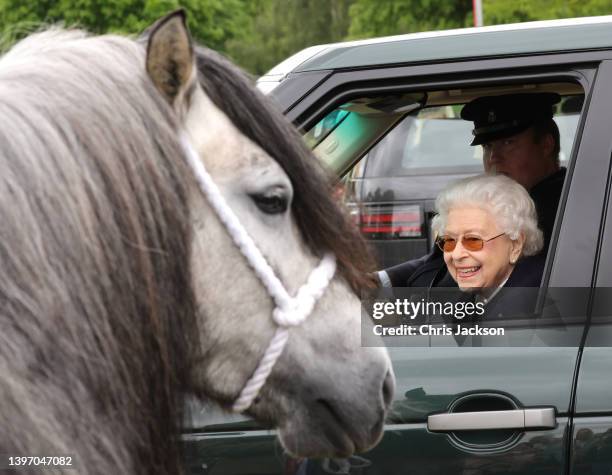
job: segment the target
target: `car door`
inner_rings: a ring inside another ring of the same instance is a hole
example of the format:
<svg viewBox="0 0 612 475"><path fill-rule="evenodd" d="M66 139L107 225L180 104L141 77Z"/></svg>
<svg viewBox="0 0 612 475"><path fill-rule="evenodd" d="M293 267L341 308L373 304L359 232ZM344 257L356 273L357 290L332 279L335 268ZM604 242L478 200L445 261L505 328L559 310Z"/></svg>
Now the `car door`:
<svg viewBox="0 0 612 475"><path fill-rule="evenodd" d="M600 158L608 160L607 178L608 182L605 197L601 200L607 203L601 233L598 237L599 254L596 271L596 288L592 298L592 306L588 332L582 352L576 393L575 412L572 431L571 474L586 474L609 473L612 468L612 379L609 372L612 367L612 206L611 195L612 145L609 138L609 127L602 126L598 135L602 154ZM604 108L612 109L612 90L609 86L598 98ZM608 83L612 78L612 62L607 62L600 69L598 76L603 80L606 76Z"/></svg>
<svg viewBox="0 0 612 475"><path fill-rule="evenodd" d="M397 379L396 397L381 444L369 452L345 459L295 460L284 454L273 433L243 418L208 420L206 415L184 435L185 455L190 473L230 474L269 473L321 474L326 473L396 474L412 473L435 474L461 473L470 474L524 473L557 474L566 471L572 430L573 398L596 258L596 243L600 232L603 203L599 198L605 194L609 168L609 135L602 137L603 124L612 124L612 107L595 99L607 96L610 64L540 66L547 61L539 58L514 58L500 63L478 62L436 66L436 74L454 72L456 81L470 84L465 74L492 81L545 80L570 77L582 83L586 96L559 210L543 285L544 298L555 299L559 313L556 319L541 319L534 334L533 325L507 324L507 341L518 341L527 346L500 344L486 338L471 338L459 344L453 339L417 346L389 348ZM333 75L305 100L313 109L295 107L308 130L342 98L329 95L337 88L344 95L352 82L363 80L359 72L351 71L350 75ZM381 92L390 78L401 78L405 86L412 81L422 87L427 67L365 70L362 75L379 80ZM498 69L512 69L512 76L500 76ZM514 422L522 417L519 427Z"/></svg>

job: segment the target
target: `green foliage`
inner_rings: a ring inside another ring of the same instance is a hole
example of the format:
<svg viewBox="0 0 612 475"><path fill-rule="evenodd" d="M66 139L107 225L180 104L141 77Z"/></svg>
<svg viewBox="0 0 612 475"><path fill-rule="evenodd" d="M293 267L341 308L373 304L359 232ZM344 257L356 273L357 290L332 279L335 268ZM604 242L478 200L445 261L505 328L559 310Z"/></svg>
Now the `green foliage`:
<svg viewBox="0 0 612 475"><path fill-rule="evenodd" d="M348 9L354 0L253 0L248 7L248 14L251 19L248 34L243 38L237 38L228 42L226 51L232 59L256 74L262 74L276 64L297 51L312 45L340 41L346 37L349 24Z"/></svg>
<svg viewBox="0 0 612 475"><path fill-rule="evenodd" d="M506 0L483 0L484 24L496 24L540 20L612 14L612 0L540 0L536 2L529 0L515 0L511 2Z"/></svg>
<svg viewBox="0 0 612 475"><path fill-rule="evenodd" d="M294 53L308 46L345 40L472 26L472 0L28 0L0 0L0 30L5 38L13 39L18 38L47 24L62 23L66 26L79 26L96 33L114 32L138 34L164 14L181 6L187 9L189 26L196 41L227 54L240 65L256 75L263 74L273 66ZM483 0L484 21L486 25L534 20L608 14L612 14L612 0Z"/></svg>
<svg viewBox="0 0 612 475"><path fill-rule="evenodd" d="M243 8L244 0L185 0L181 2L177 0L37 0L26 2L19 0L0 0L0 26L4 32L12 32L12 36L18 37L44 25L60 23L68 27L81 27L96 33L115 32L135 34L140 33L157 19L170 11L182 6L189 10L188 23L194 37L200 42L216 49L223 49L226 42L240 34L244 29L247 19Z"/></svg>
<svg viewBox="0 0 612 475"><path fill-rule="evenodd" d="M470 26L472 21L472 0L451 1L447 0L356 0L349 10L350 19L349 38L365 38L409 33L414 32L454 28Z"/></svg>

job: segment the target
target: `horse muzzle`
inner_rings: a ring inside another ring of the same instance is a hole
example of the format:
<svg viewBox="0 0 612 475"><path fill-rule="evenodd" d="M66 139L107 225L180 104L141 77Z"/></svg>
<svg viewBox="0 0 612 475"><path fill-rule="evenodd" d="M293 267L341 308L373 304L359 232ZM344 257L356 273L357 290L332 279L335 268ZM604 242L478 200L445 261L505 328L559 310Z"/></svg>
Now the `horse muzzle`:
<svg viewBox="0 0 612 475"><path fill-rule="evenodd" d="M352 381L345 379L338 379L338 384L332 385L327 382L302 394L300 404L293 409L285 423L280 425L280 440L287 451L295 455L313 457L332 457L336 458L347 457L355 453L363 452L375 446L382 438L385 418L392 401L395 388L395 378L390 366L383 377L377 376L375 371L366 371L361 379L358 373L354 373L356 386L351 385Z"/></svg>

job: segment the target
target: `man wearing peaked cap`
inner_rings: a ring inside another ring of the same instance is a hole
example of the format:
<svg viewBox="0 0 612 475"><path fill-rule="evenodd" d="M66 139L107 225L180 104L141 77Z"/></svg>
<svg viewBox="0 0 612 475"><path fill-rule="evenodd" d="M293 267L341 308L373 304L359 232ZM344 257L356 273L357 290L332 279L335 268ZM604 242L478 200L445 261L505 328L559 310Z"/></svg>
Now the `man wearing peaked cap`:
<svg viewBox="0 0 612 475"><path fill-rule="evenodd" d="M552 119L553 113L553 105L560 101L560 96L555 93L527 93L523 94L511 94L499 96L487 96L478 98L465 105L461 112L461 118L474 122L475 127L473 132L474 138L471 145L480 145L496 139L509 137L525 130L535 123Z"/></svg>
<svg viewBox="0 0 612 475"><path fill-rule="evenodd" d="M553 119L553 107L561 100L557 93L520 93L495 96L480 97L465 105L461 113L461 118L474 122L472 145L483 145L484 170L489 173L502 173L514 179L527 189L535 204L538 217L538 223L544 234L544 245L542 256L546 254L550 240L566 172L559 164L560 141L559 130ZM406 286L420 287L453 285L452 279L448 279L441 251L435 246L430 254L380 271L378 277L383 286Z"/></svg>
<svg viewBox="0 0 612 475"><path fill-rule="evenodd" d="M529 192L536 206L540 226L544 233L546 250L549 244L566 170L559 165L560 140L558 127L553 119L553 106L561 100L557 93L521 93L477 98L466 105L461 112L461 118L474 122L472 145L482 145L485 172L505 174L523 185Z"/></svg>

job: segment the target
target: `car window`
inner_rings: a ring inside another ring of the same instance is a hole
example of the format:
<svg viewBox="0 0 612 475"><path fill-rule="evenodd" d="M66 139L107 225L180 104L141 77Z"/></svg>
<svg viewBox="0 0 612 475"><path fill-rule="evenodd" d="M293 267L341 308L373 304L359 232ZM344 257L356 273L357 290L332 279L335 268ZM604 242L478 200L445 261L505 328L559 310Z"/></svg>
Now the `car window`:
<svg viewBox="0 0 612 475"><path fill-rule="evenodd" d="M309 130L304 134L304 140L332 173L341 176L370 148L408 113L422 107L427 97L424 93L403 94L388 95L377 97L359 97L341 104L324 116Z"/></svg>
<svg viewBox="0 0 612 475"><path fill-rule="evenodd" d="M344 197L355 221L376 252L380 268L386 268L427 254L433 245L434 236L431 229L435 198L450 182L483 172L482 146L471 146L473 123L460 118L460 113L465 104L479 94L466 93L468 99L452 104L425 106L404 115L368 150L363 150L360 158L349 171L343 181ZM569 163L584 97L575 86L573 92L564 95L554 111L554 119L560 131L560 162L562 167ZM321 144L333 140L337 132L333 131ZM561 90L566 86L553 85Z"/></svg>
<svg viewBox="0 0 612 475"><path fill-rule="evenodd" d="M452 173L463 171L479 171L482 167L482 147L471 145L473 124L460 118L462 104L425 108L407 116L400 122L361 159L365 162L361 167L355 168L351 178L373 178ZM574 109L582 105L581 96L567 96L557 108L554 119L559 128L561 145L560 160L563 166L567 163L572 147L579 117L579 110ZM565 102L569 104L570 108L564 109Z"/></svg>
<svg viewBox="0 0 612 475"><path fill-rule="evenodd" d="M304 139L310 148L314 148L323 140L348 116L350 112L342 109L336 109L319 121L309 132L304 135Z"/></svg>
<svg viewBox="0 0 612 475"><path fill-rule="evenodd" d="M461 111L466 104L478 97L516 92L558 92L561 96L560 102L554 106L553 118L559 130L560 144L559 160L562 167L567 167L571 159L584 99L582 88L578 84L553 83L504 87L422 92L425 99L410 110L392 106L392 98L388 98L384 108L371 106L379 103L374 96L354 99L334 110L326 119L326 123L336 125L313 148L326 164L334 163L336 172L341 169L336 165L352 160L352 166L340 181L341 194L353 219L376 254L379 270L422 257L431 251L435 237L432 230L435 200L441 190L454 181L483 172L483 150L481 146L471 146L473 122L461 119ZM534 292L527 288L517 299L532 301L541 322L558 322L559 297L551 288L545 296L535 287ZM566 324L576 317L563 302ZM521 322L516 320L511 324L522 327L532 316L525 315ZM320 134L325 121L321 121L313 131L312 135ZM349 112L338 125L339 110ZM554 221L552 214L547 225L548 230ZM561 188L554 185L555 193Z"/></svg>
<svg viewBox="0 0 612 475"><path fill-rule="evenodd" d="M482 162L482 148L470 146L472 124L459 117L460 106L445 106L425 108L407 116L364 157L366 164L363 177L373 177L406 176L427 173L445 173L465 167L476 168L480 167Z"/></svg>
<svg viewBox="0 0 612 475"><path fill-rule="evenodd" d="M554 119L559 128L560 134L560 144L561 148L560 153L560 162L564 167L569 161L576 132L579 118L579 112L562 113L562 112L555 115Z"/></svg>

